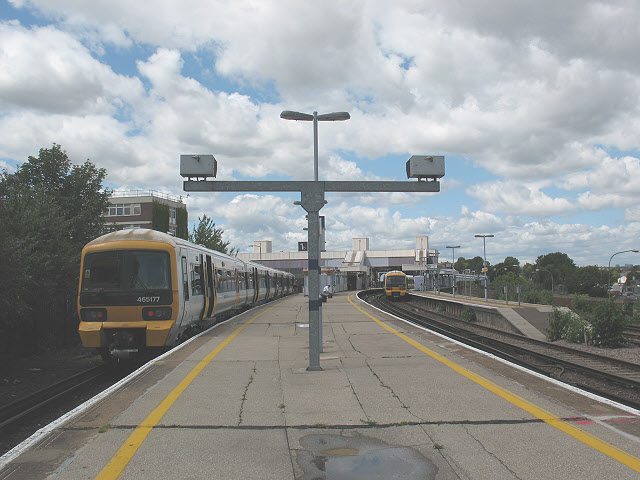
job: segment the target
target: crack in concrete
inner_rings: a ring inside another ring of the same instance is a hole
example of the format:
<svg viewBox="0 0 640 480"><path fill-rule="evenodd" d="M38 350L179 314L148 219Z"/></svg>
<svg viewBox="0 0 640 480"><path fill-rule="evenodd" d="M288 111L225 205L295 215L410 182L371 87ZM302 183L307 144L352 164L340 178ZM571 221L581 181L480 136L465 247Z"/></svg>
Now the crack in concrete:
<svg viewBox="0 0 640 480"><path fill-rule="evenodd" d="M257 372L257 362L253 362L254 365L252 370L252 374L250 376L241 400L239 414L238 427L242 424L243 419L242 418L244 404L247 399L247 395L249 388L253 382L254 376Z"/></svg>
<svg viewBox="0 0 640 480"><path fill-rule="evenodd" d="M508 465L492 452L488 450L482 442L478 438L473 435L466 425L462 425L462 427L471 438L476 441L485 452L500 463L506 470L512 474L514 478L518 480L522 480Z"/></svg>
<svg viewBox="0 0 640 480"><path fill-rule="evenodd" d="M435 421L410 421L372 424L337 424L333 425L321 424L275 425L206 425L202 424L198 425L179 425L175 424L169 425L159 424L153 427L155 429L205 429L218 430L222 429L233 430L281 430L289 428L299 430L327 429L344 430L386 428L409 426L465 426L502 425L509 426L523 424L545 423L541 420L537 419L525 419L523 420L477 420L445 421L441 420ZM87 431L96 430L100 427L59 427L57 431ZM137 428L140 425L127 425L111 425L110 429L124 430Z"/></svg>
<svg viewBox="0 0 640 480"><path fill-rule="evenodd" d="M343 367L343 371L349 383L349 385L355 397L358 402L361 409L366 418L367 423L371 422L371 420L364 407L357 393L349 376L346 371L346 368L342 359L340 359L340 362Z"/></svg>
<svg viewBox="0 0 640 480"><path fill-rule="evenodd" d="M379 375L377 374L369 363L369 362L365 360L366 365L382 387L388 389L394 398L396 398L400 405L412 416L416 418L421 421L424 421L424 419L417 415L413 413L410 409L400 398L390 386L386 385Z"/></svg>

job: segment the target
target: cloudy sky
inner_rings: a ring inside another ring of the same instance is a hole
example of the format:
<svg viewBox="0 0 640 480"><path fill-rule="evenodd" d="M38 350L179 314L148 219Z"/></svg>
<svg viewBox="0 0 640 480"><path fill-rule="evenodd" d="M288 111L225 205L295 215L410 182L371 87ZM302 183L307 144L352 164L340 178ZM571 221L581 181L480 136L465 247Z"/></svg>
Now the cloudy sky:
<svg viewBox="0 0 640 480"><path fill-rule="evenodd" d="M279 119L280 111L350 112L350 121L319 123L320 180L406 180L405 162L411 155L444 154L447 169L438 194L326 194L327 250L348 250L353 237L369 237L371 249L415 248L415 236L429 235L429 245L449 259L448 245L462 245L455 254L470 258L482 254L482 241L474 234L494 234L487 242L487 260L495 264L512 255L525 264L543 253L565 252L579 265L607 265L612 253L640 246L640 4L634 1L540 0L427 1L337 1L91 0L0 0L0 168L11 170L54 142L62 146L75 164L87 159L108 170L107 186L116 190L151 189L183 196L178 157L182 153L211 153L218 159L219 179L313 180L313 124ZM295 250L297 241L305 240L303 209L293 205L300 195L251 193L232 194L198 193L185 198L192 226L203 213L213 218L241 253L255 240L272 240L274 251ZM640 263L640 254L618 254L613 263Z"/></svg>

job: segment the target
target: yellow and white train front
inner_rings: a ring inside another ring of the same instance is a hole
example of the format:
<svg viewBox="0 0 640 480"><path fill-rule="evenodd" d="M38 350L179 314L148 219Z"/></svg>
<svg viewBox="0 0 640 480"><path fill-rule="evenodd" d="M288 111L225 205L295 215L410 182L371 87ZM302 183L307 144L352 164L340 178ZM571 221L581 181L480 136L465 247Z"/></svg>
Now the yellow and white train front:
<svg viewBox="0 0 640 480"><path fill-rule="evenodd" d="M174 247L168 244L155 242L126 241L91 244L83 249L78 301L78 309L80 318L79 333L84 347L98 348L104 356L120 359L128 358L146 347L162 347L172 342L169 337L176 334L176 319L179 313L179 288Z"/></svg>
<svg viewBox="0 0 640 480"><path fill-rule="evenodd" d="M405 298L407 291L407 276L402 272L396 271L386 273L385 278L385 292L387 297L391 299L396 299Z"/></svg>

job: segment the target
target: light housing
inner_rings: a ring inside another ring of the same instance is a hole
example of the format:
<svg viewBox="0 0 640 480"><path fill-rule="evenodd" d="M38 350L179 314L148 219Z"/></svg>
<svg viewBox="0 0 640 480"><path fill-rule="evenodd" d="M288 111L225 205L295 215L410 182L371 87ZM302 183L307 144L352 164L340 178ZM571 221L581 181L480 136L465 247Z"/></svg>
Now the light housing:
<svg viewBox="0 0 640 480"><path fill-rule="evenodd" d="M103 322L107 321L107 310L104 308L83 308L80 312L82 322Z"/></svg>
<svg viewBox="0 0 640 480"><path fill-rule="evenodd" d="M163 320L167 320L171 319L172 315L172 307L145 307L142 311L142 316L145 321Z"/></svg>

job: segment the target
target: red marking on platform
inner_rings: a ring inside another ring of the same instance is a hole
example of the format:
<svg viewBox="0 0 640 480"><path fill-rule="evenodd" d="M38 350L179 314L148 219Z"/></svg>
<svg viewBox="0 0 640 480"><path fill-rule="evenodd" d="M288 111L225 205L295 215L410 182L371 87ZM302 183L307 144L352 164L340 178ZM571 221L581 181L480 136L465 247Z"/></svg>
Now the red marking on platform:
<svg viewBox="0 0 640 480"><path fill-rule="evenodd" d="M637 422L640 418L638 417L623 417L619 418L613 418L603 419L602 421L606 423L618 423L633 422ZM566 419L570 422L576 425L586 425L595 424L596 422L592 420L582 417L574 417Z"/></svg>

